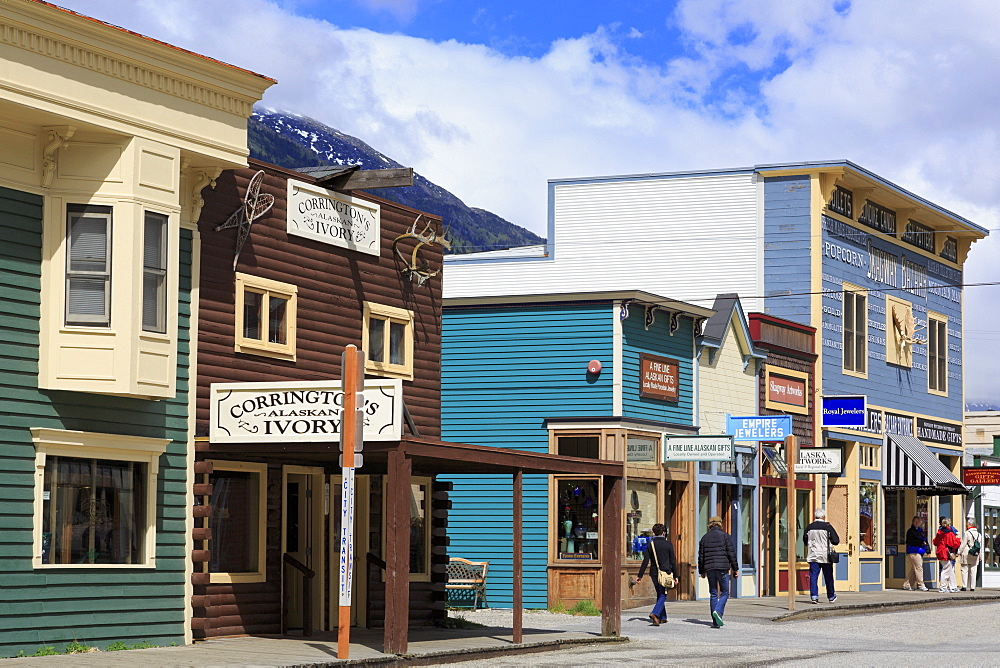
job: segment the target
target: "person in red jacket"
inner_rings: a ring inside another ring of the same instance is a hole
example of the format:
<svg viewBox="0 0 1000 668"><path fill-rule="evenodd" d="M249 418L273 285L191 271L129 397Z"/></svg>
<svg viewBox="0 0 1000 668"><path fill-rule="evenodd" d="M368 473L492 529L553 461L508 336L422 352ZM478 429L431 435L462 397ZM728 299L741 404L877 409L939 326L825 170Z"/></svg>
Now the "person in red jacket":
<svg viewBox="0 0 1000 668"><path fill-rule="evenodd" d="M961 544L957 534L947 517L941 517L939 529L933 541L935 548L935 555L939 562L938 592L959 592L955 576L955 557Z"/></svg>

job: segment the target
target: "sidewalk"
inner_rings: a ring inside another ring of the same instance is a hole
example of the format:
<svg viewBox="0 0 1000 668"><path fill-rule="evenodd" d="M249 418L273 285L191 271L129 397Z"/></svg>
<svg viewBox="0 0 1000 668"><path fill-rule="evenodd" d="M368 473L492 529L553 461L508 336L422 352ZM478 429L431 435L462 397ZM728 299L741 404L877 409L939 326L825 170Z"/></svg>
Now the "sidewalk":
<svg viewBox="0 0 1000 668"><path fill-rule="evenodd" d="M396 665L433 665L528 652L549 651L575 645L627 642L628 638L605 638L598 635L600 620L596 617L577 617L540 611L525 611L524 643L513 646L510 627L512 616L511 610L488 609L475 611L454 611L452 615L485 625L477 629L411 628L408 654L400 656L382 653L382 631L376 630L352 629L350 661L340 661L336 655L336 634L325 633L309 638L252 637L217 639L186 646L114 652L0 660L0 667L17 666L23 668L58 668L62 666L169 666L199 668L219 666L269 666L273 667L351 665L383 666ZM795 611L788 611L788 597L728 599L725 617L768 624L843 615L872 614L921 607L965 605L1000 601L1000 589L979 589L974 592L943 594L936 591L912 592L898 590L839 593L837 603L811 604L807 596L795 597ZM668 602L667 614L674 619L709 619L708 600ZM631 623L644 620L650 608L644 607L623 611L623 630Z"/></svg>
<svg viewBox="0 0 1000 668"><path fill-rule="evenodd" d="M829 604L821 588L820 604L812 604L806 595L795 596L794 611L788 611L788 596L757 598L728 599L725 612L725 618L755 619L764 622L785 622L834 616L887 612L905 608L959 605L1000 601L1000 590L980 588L973 592L940 593L935 590L924 592L917 591L891 590L868 592L838 592L836 603ZM667 602L668 616L701 617L709 618L709 600ZM626 611L630 616L650 611L646 608L637 608Z"/></svg>

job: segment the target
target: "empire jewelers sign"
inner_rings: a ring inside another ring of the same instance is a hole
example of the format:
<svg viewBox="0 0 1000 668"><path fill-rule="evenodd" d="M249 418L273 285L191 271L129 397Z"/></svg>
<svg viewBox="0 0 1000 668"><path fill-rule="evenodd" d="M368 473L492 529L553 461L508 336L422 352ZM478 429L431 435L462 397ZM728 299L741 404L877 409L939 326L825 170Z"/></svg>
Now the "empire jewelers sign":
<svg viewBox="0 0 1000 668"><path fill-rule="evenodd" d="M792 434L792 417L787 416L727 416L727 431L737 441L760 441L771 442L782 441L788 436Z"/></svg>
<svg viewBox="0 0 1000 668"><path fill-rule="evenodd" d="M288 180L287 231L289 235L300 236L324 243L378 256L380 252L380 205L375 203L307 184L300 181Z"/></svg>
<svg viewBox="0 0 1000 668"><path fill-rule="evenodd" d="M674 359L645 354L640 354L640 396L671 401L678 401L679 397L678 381L679 373L679 362Z"/></svg>
<svg viewBox="0 0 1000 668"><path fill-rule="evenodd" d="M343 393L340 381L249 383L215 383L211 385L210 438L213 443L315 442L339 443L343 401ZM397 379L372 380L366 378L364 394L364 441L398 441L402 432L402 381Z"/></svg>
<svg viewBox="0 0 1000 668"><path fill-rule="evenodd" d="M664 461L732 461L734 449L732 436L725 435L709 436L666 436L664 444Z"/></svg>

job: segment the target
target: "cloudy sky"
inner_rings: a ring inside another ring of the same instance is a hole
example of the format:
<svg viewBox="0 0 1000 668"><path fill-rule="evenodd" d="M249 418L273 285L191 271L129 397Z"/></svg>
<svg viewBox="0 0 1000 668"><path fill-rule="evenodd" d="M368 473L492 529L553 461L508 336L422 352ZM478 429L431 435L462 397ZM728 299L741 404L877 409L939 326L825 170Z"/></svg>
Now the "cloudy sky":
<svg viewBox="0 0 1000 668"><path fill-rule="evenodd" d="M59 5L273 77L280 82L265 95L264 105L308 115L358 137L448 189L469 204L489 209L520 225L545 233L546 179L740 166L847 158L994 231L994 237L975 245L967 265L966 282L1000 281L1000 180L997 176L1000 95L1000 4L993 0L960 0L951 4L921 0L617 0L613 2L544 0L137 0L55 0ZM969 400L1000 400L1000 323L1000 285L966 289L966 395Z"/></svg>

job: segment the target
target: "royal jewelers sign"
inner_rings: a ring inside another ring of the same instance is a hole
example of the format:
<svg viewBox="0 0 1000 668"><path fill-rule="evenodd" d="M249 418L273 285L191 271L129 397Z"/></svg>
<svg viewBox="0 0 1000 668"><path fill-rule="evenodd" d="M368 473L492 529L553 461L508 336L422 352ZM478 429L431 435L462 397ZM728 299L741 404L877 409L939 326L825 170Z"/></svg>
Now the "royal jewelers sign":
<svg viewBox="0 0 1000 668"><path fill-rule="evenodd" d="M679 362L674 359L645 354L640 354L640 396L671 401L678 401L679 397L678 381L679 371Z"/></svg>
<svg viewBox="0 0 1000 668"><path fill-rule="evenodd" d="M306 382L247 383L219 383L211 385L210 438L213 443L318 442L335 443L339 441L343 394L340 381ZM398 441L402 436L402 385L399 379L365 380L364 400L364 441Z"/></svg>
<svg viewBox="0 0 1000 668"><path fill-rule="evenodd" d="M731 461L733 457L733 437L728 435L704 436L666 436L664 444L664 461Z"/></svg>
<svg viewBox="0 0 1000 668"><path fill-rule="evenodd" d="M865 427L867 422L867 404L865 395L834 395L821 397L822 411L822 427L841 427L852 428Z"/></svg>
<svg viewBox="0 0 1000 668"><path fill-rule="evenodd" d="M296 236L377 256L380 252L380 205L375 203L307 184L300 181L288 180L287 234Z"/></svg>

